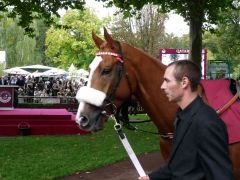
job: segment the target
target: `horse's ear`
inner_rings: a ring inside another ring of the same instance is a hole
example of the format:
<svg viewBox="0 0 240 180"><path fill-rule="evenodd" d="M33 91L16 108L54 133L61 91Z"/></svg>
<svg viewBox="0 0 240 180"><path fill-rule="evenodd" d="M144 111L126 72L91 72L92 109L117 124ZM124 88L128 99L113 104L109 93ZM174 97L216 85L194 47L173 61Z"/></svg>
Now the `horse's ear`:
<svg viewBox="0 0 240 180"><path fill-rule="evenodd" d="M93 30L92 33L92 38L98 48L100 49L101 44L104 42L100 37L99 38Z"/></svg>
<svg viewBox="0 0 240 180"><path fill-rule="evenodd" d="M104 37L108 44L109 44L112 48L114 41L110 35L105 27L104 28Z"/></svg>

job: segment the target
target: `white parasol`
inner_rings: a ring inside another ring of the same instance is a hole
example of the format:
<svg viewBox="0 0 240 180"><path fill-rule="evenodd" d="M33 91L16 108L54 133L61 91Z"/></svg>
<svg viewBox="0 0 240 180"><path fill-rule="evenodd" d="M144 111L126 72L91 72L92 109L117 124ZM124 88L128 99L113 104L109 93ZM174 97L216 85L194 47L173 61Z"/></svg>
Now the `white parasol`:
<svg viewBox="0 0 240 180"><path fill-rule="evenodd" d="M3 70L4 72L5 73L10 74L21 75L25 75L29 74L29 72L18 67L16 67L12 68Z"/></svg>
<svg viewBox="0 0 240 180"><path fill-rule="evenodd" d="M62 69L54 68L52 69L51 69L42 73L43 76L54 76L67 75L68 72Z"/></svg>

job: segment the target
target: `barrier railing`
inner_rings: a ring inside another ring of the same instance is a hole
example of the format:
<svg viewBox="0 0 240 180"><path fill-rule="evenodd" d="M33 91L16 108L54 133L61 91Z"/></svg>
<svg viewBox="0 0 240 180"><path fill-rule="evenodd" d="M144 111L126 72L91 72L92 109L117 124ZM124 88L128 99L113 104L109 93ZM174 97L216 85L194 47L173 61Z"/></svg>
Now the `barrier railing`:
<svg viewBox="0 0 240 180"><path fill-rule="evenodd" d="M75 97L65 96L23 96L18 96L18 106L24 107L29 107L28 104L31 105L35 104L34 105L34 107L39 107L41 106L36 106L39 105L45 105L41 107L45 107L44 106L48 108L51 106L54 108L65 108L72 112L77 112L78 104L78 102ZM135 106L129 106L128 109L129 113L132 114L139 114L146 113L144 109L137 100Z"/></svg>
<svg viewBox="0 0 240 180"><path fill-rule="evenodd" d="M67 104L72 103L70 104L77 103L78 103L75 97L63 96L42 96L44 97L40 96L18 96L18 102L19 104L24 103L34 103L51 104Z"/></svg>
<svg viewBox="0 0 240 180"><path fill-rule="evenodd" d="M42 108L46 107L49 108L65 108L72 112L76 112L78 107L78 101L74 98L76 97L64 96L25 96L18 96L18 100L17 105L19 107L29 107L29 105L30 105L37 108L41 107Z"/></svg>

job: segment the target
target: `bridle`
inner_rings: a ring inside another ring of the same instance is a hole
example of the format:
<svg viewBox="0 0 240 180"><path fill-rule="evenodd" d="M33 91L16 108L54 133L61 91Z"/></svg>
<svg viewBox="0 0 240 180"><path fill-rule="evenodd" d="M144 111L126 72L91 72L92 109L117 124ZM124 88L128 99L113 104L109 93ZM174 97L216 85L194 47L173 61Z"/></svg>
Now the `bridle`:
<svg viewBox="0 0 240 180"><path fill-rule="evenodd" d="M114 78L114 82L111 93L109 93L106 97L104 101L104 107L102 107L103 111L102 110L102 114L107 116L114 115L117 113L117 107L114 103L116 92L119 86L119 85L125 71L125 76L127 80L128 86L130 91L130 95L132 92L132 88L131 84L130 79L127 72L125 70L123 57L123 53L121 47L120 42L117 41L117 42L119 46L118 53L111 52L99 51L100 52L96 53L96 56L112 56L116 58L117 60L117 65ZM111 108L111 113L107 113L107 109Z"/></svg>

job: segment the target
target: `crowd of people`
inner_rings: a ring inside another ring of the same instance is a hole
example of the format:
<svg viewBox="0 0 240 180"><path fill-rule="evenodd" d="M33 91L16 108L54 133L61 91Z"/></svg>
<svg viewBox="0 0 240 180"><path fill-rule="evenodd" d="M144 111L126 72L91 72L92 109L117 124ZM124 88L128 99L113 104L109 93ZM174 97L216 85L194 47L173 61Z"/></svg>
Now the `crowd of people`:
<svg viewBox="0 0 240 180"><path fill-rule="evenodd" d="M76 94L79 88L85 84L85 80L81 77L78 81L70 79L65 79L67 78L63 76L61 77L37 77L29 76L17 75L13 75L11 76L6 76L0 77L0 85L14 85L18 86L17 91L18 96L26 96L47 97L61 97L59 96L75 97Z"/></svg>

